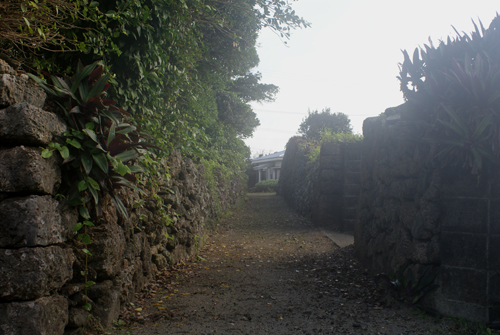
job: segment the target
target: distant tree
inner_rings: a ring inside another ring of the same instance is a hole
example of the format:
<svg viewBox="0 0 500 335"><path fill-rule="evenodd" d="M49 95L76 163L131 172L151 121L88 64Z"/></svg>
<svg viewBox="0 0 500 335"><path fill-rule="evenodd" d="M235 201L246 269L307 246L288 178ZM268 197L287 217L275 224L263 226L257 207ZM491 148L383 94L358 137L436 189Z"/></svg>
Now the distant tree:
<svg viewBox="0 0 500 335"><path fill-rule="evenodd" d="M352 133L352 127L348 115L341 112L331 113L330 108L326 108L319 112L318 110L312 111L308 110L308 115L303 120L298 129L298 133L302 135L309 140L320 140L321 134L325 129L329 129L333 133Z"/></svg>

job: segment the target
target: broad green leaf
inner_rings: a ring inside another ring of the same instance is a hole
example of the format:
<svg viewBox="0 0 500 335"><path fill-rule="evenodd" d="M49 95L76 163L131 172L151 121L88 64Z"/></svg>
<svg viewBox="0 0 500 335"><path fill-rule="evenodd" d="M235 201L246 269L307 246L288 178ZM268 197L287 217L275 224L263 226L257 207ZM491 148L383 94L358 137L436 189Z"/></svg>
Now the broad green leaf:
<svg viewBox="0 0 500 335"><path fill-rule="evenodd" d="M115 127L115 122L112 122L110 129L109 128L109 133L106 145L108 147L111 142L115 137L115 131L116 125Z"/></svg>
<svg viewBox="0 0 500 335"><path fill-rule="evenodd" d="M81 250L86 254L90 256L94 256L92 254L88 249L84 248Z"/></svg>
<svg viewBox="0 0 500 335"><path fill-rule="evenodd" d="M86 226L92 226L90 227L95 226L93 223L94 222L88 221L87 220L82 223Z"/></svg>
<svg viewBox="0 0 500 335"><path fill-rule="evenodd" d="M137 166L133 165L129 165L129 170L130 168L131 173L142 173L143 171L143 169Z"/></svg>
<svg viewBox="0 0 500 335"><path fill-rule="evenodd" d="M79 83L78 88L82 102L85 103L87 103L88 99L88 84L86 80L84 80Z"/></svg>
<svg viewBox="0 0 500 335"><path fill-rule="evenodd" d="M41 155L44 158L49 158L53 155L53 151L52 151L49 149L46 148L42 150Z"/></svg>
<svg viewBox="0 0 500 335"><path fill-rule="evenodd" d="M63 146L59 149L58 149L62 158L65 159L69 158L70 152L69 154L69 149L65 146Z"/></svg>
<svg viewBox="0 0 500 335"><path fill-rule="evenodd" d="M84 131L82 132L85 132L94 142L99 143L97 139L97 137L94 131L86 128L82 130Z"/></svg>
<svg viewBox="0 0 500 335"><path fill-rule="evenodd" d="M87 311L90 311L92 307L90 303L86 303L86 304L82 306L83 309Z"/></svg>
<svg viewBox="0 0 500 335"><path fill-rule="evenodd" d="M114 158L121 160L122 162L126 162L128 161L136 158L139 157L139 153L134 150L128 150L114 156Z"/></svg>
<svg viewBox="0 0 500 335"><path fill-rule="evenodd" d="M81 140L84 140L84 135L81 131L73 130L72 133L73 136Z"/></svg>
<svg viewBox="0 0 500 335"><path fill-rule="evenodd" d="M90 214L88 210L85 206L80 206L79 209L79 213L83 218L88 220L89 218L90 220Z"/></svg>
<svg viewBox="0 0 500 335"><path fill-rule="evenodd" d="M119 162L117 168L115 168L115 171L122 176L123 176L131 171L130 170L127 165L126 165L121 162Z"/></svg>
<svg viewBox="0 0 500 335"><path fill-rule="evenodd" d="M84 244L88 244L87 245L92 243L91 238L88 234L87 234L83 235L83 236L81 240Z"/></svg>
<svg viewBox="0 0 500 335"><path fill-rule="evenodd" d="M109 168L108 161L105 154L103 153L99 153L101 154L93 154L92 157L94 161L105 174L107 174Z"/></svg>
<svg viewBox="0 0 500 335"><path fill-rule="evenodd" d="M67 143L78 149L82 148L81 147L80 141L79 143L78 141L74 139L69 139L69 138L66 140L66 144Z"/></svg>
<svg viewBox="0 0 500 335"><path fill-rule="evenodd" d="M98 96L102 93L103 89L109 78L110 74L106 74L106 75L102 77L93 85L88 94L88 99Z"/></svg>
<svg viewBox="0 0 500 335"><path fill-rule="evenodd" d="M83 226L84 225L80 222L78 222L73 228L73 232L76 232L80 230Z"/></svg>
<svg viewBox="0 0 500 335"><path fill-rule="evenodd" d="M123 134L127 134L136 130L137 129L136 127L131 125L132 126L129 126L123 129L121 129L117 131L116 132L116 133Z"/></svg>
<svg viewBox="0 0 500 335"><path fill-rule="evenodd" d="M77 71L75 78L75 80L72 85L71 90L75 94L77 90L78 89L81 82L85 77L89 76L92 71L93 71L97 64L98 63L94 63L92 64L84 67L81 71Z"/></svg>
<svg viewBox="0 0 500 335"><path fill-rule="evenodd" d="M94 130L95 126L96 125L92 122L89 122L85 124L85 128L90 130Z"/></svg>
<svg viewBox="0 0 500 335"><path fill-rule="evenodd" d="M85 171L86 175L89 175L92 169L93 163L90 153L89 153L85 151L85 152L82 153L80 158Z"/></svg>
<svg viewBox="0 0 500 335"><path fill-rule="evenodd" d="M91 177L87 177L86 179L88 183L92 188L96 190L100 190L99 184L93 179Z"/></svg>
<svg viewBox="0 0 500 335"><path fill-rule="evenodd" d="M118 123L119 122L115 115L114 115L112 111L108 110L104 110L103 113L105 115L111 120L116 123Z"/></svg>
<svg viewBox="0 0 500 335"><path fill-rule="evenodd" d="M83 180L79 182L77 186L78 186L78 190L81 192L87 189L88 185L88 183L84 180Z"/></svg>
<svg viewBox="0 0 500 335"><path fill-rule="evenodd" d="M85 284L85 288L89 288L94 285L97 284L93 281L87 281Z"/></svg>
<svg viewBox="0 0 500 335"><path fill-rule="evenodd" d="M92 195L94 199L95 204L97 205L99 202L99 197L97 192L94 188L90 187L89 190Z"/></svg>

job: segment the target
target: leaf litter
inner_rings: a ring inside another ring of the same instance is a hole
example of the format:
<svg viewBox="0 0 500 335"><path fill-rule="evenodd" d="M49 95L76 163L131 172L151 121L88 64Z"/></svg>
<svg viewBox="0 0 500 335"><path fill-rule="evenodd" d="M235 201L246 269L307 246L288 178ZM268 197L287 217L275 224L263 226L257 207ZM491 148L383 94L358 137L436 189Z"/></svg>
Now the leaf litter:
<svg viewBox="0 0 500 335"><path fill-rule="evenodd" d="M374 276L362 267L354 256L352 246L340 249L308 220L293 213L277 195L250 195L246 206L220 221L210 234L205 245L191 261L178 264L157 274L145 290L136 295L135 301L124 308L116 325L108 334L129 334L142 335L165 334L274 334L470 334L458 326L456 320L428 316L404 304L391 295L389 287L375 284Z"/></svg>

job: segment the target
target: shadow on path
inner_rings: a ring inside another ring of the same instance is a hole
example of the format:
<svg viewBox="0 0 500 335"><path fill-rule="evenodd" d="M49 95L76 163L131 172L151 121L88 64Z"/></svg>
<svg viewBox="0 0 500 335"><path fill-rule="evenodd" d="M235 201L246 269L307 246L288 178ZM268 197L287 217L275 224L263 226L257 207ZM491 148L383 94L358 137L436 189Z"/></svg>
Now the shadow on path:
<svg viewBox="0 0 500 335"><path fill-rule="evenodd" d="M121 326L111 330L112 334L275 334L427 334L433 329L439 329L446 333L450 326L443 321L423 318L413 315L413 310L392 299L383 288L377 287L368 273L362 269L352 255L352 246L340 249L319 229L313 226L311 222L293 213L279 196L271 194L250 194L246 205L218 223L194 261L158 274L147 290L139 295L134 305L127 308L122 312Z"/></svg>

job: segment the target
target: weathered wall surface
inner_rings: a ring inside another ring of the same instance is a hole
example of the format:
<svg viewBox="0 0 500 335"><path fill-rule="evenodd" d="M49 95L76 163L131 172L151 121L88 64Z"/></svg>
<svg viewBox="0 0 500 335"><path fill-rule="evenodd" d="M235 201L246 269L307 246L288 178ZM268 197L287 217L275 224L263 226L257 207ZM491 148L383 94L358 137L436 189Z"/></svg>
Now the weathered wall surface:
<svg viewBox="0 0 500 335"><path fill-rule="evenodd" d="M500 296L500 237L499 194L500 178L497 169L489 171L480 178L458 168L438 169L431 161L434 155L433 148L421 141L411 141L415 136L416 127L405 119L404 106L394 110L391 116L366 119L363 127L364 137L361 170L361 189L358 216L355 227L355 249L358 256L374 273L393 272L406 262L411 262L410 270L416 277L429 267L437 268L439 274L436 281L440 288L426 301L430 306L445 314L483 322L493 321L500 317L500 306L490 299L492 295Z"/></svg>
<svg viewBox="0 0 500 335"><path fill-rule="evenodd" d="M309 149L301 143L299 138L292 138L288 144L282 165L282 170L278 188L278 194L282 195L290 206L302 215L311 217L316 225L340 232L352 232L354 228L359 189L359 179L361 143L323 143L320 150L319 161L312 163L308 162L307 154Z"/></svg>
<svg viewBox="0 0 500 335"><path fill-rule="evenodd" d="M359 188L359 177L361 154L361 142L356 143L323 143L321 147L319 162L319 170L316 183L318 190L318 196L314 205L313 220L317 225L340 232L352 232L354 229L354 223L356 216Z"/></svg>
<svg viewBox="0 0 500 335"><path fill-rule="evenodd" d="M309 218L313 216L313 209L318 196L316 182L319 164L318 163L308 164L308 159L307 155L309 148L303 146L299 137L292 137L287 144L285 154L283 159L280 177L278 183L277 194L283 196L288 205L293 208L298 213Z"/></svg>
<svg viewBox="0 0 500 335"><path fill-rule="evenodd" d="M240 198L245 186L241 181L228 181L221 176L216 182L218 201L205 178L203 167L174 153L164 162L166 174L156 180L158 188L145 190L145 195L130 191L122 191L123 201L130 214L128 220L118 216L108 196L102 199L104 215L93 222L97 225L87 230L93 241L88 247L93 256L88 258L88 279L97 282L85 294L83 272L85 261L82 244L76 239L72 229L78 219L77 213L70 209L63 209L54 197L61 182L60 161L55 154L49 159L41 158L40 147L45 146L66 129L66 125L53 114L43 110L45 94L41 89L30 84L27 77L18 75L0 63L0 275L3 279L0 283L0 334L59 334L85 325L89 319L82 307L88 300L92 305L92 315L99 318L105 329L119 316L120 305L132 300L135 293L142 289L152 276L153 271L189 257L203 244L207 224L220 211L226 210Z"/></svg>

